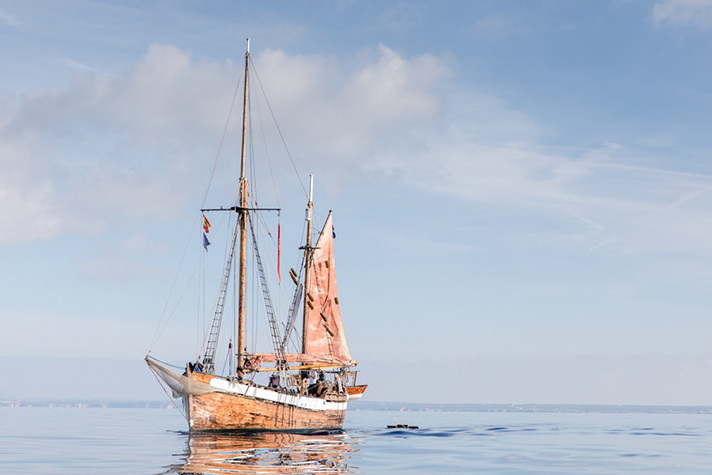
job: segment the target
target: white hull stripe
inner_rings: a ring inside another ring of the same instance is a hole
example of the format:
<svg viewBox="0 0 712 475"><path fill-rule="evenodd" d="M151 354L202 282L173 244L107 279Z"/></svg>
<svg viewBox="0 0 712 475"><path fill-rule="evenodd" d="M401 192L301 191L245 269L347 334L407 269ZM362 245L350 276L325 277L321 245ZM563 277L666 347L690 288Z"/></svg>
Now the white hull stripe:
<svg viewBox="0 0 712 475"><path fill-rule="evenodd" d="M322 411L345 411L347 408L347 402L330 402L323 399L300 395L288 394L250 385L246 385L238 382L233 382L215 377L210 382L210 386L222 392L236 394L257 399L265 400L276 403L288 405L311 410Z"/></svg>

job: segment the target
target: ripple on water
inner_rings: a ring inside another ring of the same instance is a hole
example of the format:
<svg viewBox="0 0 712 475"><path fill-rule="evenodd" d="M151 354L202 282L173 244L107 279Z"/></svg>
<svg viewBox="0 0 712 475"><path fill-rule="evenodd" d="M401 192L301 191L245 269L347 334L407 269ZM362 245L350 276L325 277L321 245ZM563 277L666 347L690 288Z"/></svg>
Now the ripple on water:
<svg viewBox="0 0 712 475"><path fill-rule="evenodd" d="M386 429L390 421L386 412L349 412L345 429L341 432L310 434L271 433L232 435L192 435L183 431L185 423L176 411L108 409L74 410L0 408L0 473L36 474L211 473L316 473L323 474L360 473L405 473L419 475L442 473L594 473L598 474L659 473L712 473L712 417L706 415L608 414L440 413L405 413L398 416L410 425L419 425L420 429Z"/></svg>

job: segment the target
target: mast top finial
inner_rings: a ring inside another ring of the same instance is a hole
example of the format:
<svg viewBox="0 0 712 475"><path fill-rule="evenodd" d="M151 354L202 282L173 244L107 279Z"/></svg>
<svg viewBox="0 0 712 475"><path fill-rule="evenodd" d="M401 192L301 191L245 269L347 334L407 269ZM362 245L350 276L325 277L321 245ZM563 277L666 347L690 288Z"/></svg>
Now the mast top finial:
<svg viewBox="0 0 712 475"><path fill-rule="evenodd" d="M246 53L249 54L250 38L245 39L247 40L247 48Z"/></svg>

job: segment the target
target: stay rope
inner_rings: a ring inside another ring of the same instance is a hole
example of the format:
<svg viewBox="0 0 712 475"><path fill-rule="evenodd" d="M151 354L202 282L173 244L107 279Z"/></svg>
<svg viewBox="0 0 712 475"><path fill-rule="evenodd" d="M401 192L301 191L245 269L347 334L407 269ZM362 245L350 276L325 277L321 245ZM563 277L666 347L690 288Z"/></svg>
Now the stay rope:
<svg viewBox="0 0 712 475"><path fill-rule="evenodd" d="M252 64L254 73L261 90L262 90L265 101L272 117L274 123L284 147L287 154L297 177L306 197L308 198L308 193L303 181L302 180L298 170L290 153L283 135L275 116L270 103L266 96L265 91L253 62L250 57L250 63Z"/></svg>
<svg viewBox="0 0 712 475"><path fill-rule="evenodd" d="M150 354L175 312L171 312L165 323L163 322L181 270L195 230L196 224L200 218L202 213L198 212L191 227L191 231L185 247L168 296L148 352ZM208 182L205 188L201 202L200 208L203 208L214 176L217 165L225 139L227 131L243 77L241 76L237 84L230 106L228 114L216 154L213 163Z"/></svg>
<svg viewBox="0 0 712 475"><path fill-rule="evenodd" d="M393 415L388 408L385 403L380 397L376 391L375 388L371 388L371 389L383 406L386 411L397 425L399 426L403 426L403 424L398 421Z"/></svg>

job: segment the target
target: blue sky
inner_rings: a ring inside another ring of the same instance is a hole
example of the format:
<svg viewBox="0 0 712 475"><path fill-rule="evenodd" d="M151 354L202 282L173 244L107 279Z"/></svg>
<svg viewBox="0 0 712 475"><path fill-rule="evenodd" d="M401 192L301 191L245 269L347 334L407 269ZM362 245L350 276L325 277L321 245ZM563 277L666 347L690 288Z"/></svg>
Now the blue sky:
<svg viewBox="0 0 712 475"><path fill-rule="evenodd" d="M142 364L164 307L209 175L241 67L246 36L252 38L252 57L302 179L315 173L318 220L334 209L340 298L350 346L375 394L386 400L489 403L712 404L711 298L712 274L712 133L712 0L619 0L609 1L268 2L0 2L0 266L1 354L18 359L102 358L125 363L127 379L140 372L131 396L162 397ZM285 223L297 222L298 234L284 236L294 267L305 200L288 162L276 163ZM179 314L155 351L175 363L194 356L195 338L180 335L196 328L193 316ZM222 205L234 179L238 139L232 130L207 204ZM100 380L67 390L66 395L102 394ZM439 390L435 380L457 381L458 390ZM7 395L53 395L44 387L33 392L3 391Z"/></svg>

